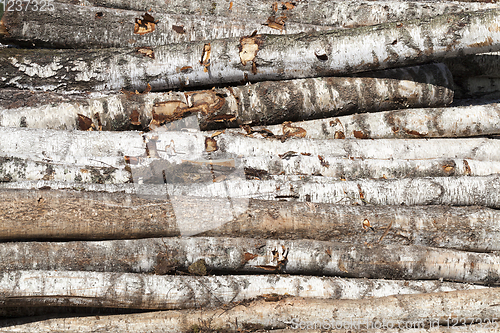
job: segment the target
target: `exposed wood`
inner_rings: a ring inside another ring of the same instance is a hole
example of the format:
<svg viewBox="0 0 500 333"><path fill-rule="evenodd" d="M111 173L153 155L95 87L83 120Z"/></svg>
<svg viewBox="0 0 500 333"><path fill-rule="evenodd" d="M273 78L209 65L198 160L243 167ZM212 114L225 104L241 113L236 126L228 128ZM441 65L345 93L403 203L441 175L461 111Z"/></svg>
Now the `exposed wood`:
<svg viewBox="0 0 500 333"><path fill-rule="evenodd" d="M16 6L22 10L6 11L1 20L6 30L3 34L2 43L15 43L48 47L71 48L143 47L153 47L183 42L210 40L222 38L239 37L250 34L256 29L265 34L290 34L331 29L331 27L304 24L297 22L288 22L285 29L279 30L263 25L264 21L247 17L233 18L208 15L202 16L198 14L190 15L180 15L176 13L164 14L164 12L152 13L148 10L140 11L119 10L100 7L81 6L53 1L49 4L53 10L34 10L35 4L24 3ZM146 11L154 18L150 23L151 29L141 33L136 30L137 20L141 20Z"/></svg>
<svg viewBox="0 0 500 333"><path fill-rule="evenodd" d="M133 49L73 50L24 50L3 48L0 53L0 64L3 69L0 88L15 87L36 90L94 91L127 89L143 91L149 83L154 90L236 83L338 75L350 73L420 64L464 54L491 52L500 50L499 15L497 9L487 11L445 15L434 18L385 24L369 27L281 36L260 34L239 38L222 39L200 42L175 44L153 48L155 59L147 57ZM205 49L210 50L210 57L204 59ZM193 71L180 72L188 65Z"/></svg>
<svg viewBox="0 0 500 333"><path fill-rule="evenodd" d="M223 308L216 310L190 310L153 312L123 316L118 315L114 316L59 318L15 325L4 328L4 332L52 332L56 330L60 332L114 332L133 331L137 332L156 331L171 332L190 331L210 328L235 330L239 327L257 327L261 329L298 328L308 322L312 325L316 322L320 325L328 323L330 328L337 323L345 323L351 330L369 328L391 322L396 327L407 323L417 325L449 325L450 330L440 328L437 332L452 332L453 318L479 318L482 322L489 318L488 329L494 329L498 323L491 323L492 318L498 318L499 314L498 306L494 306L500 301L498 292L494 289L475 290L409 295L399 295L363 300L311 300L290 297L275 301L258 300L247 304L243 304L230 308ZM461 332L474 332L474 330L457 330Z"/></svg>
<svg viewBox="0 0 500 333"><path fill-rule="evenodd" d="M465 137L485 135L500 135L500 107L498 103L437 108L431 108L400 110L342 116L291 123L289 127L302 128L306 133L304 137L313 139L368 138L373 139L396 138ZM283 135L284 125L271 126L251 128L252 136L259 137L265 135L269 136L269 131L277 136ZM227 130L226 133L249 133L242 129L236 130ZM266 129L267 134L261 130Z"/></svg>
<svg viewBox="0 0 500 333"><path fill-rule="evenodd" d="M183 234L235 237L329 240L354 244L375 244L387 230L387 226L392 223L391 227L381 244L419 245L480 252L500 251L500 217L496 210L480 207L418 206L409 207L399 206L355 206L276 201L249 200L240 208L227 206L228 199L202 198L175 198L174 204L169 200L158 200L127 194L61 190L1 190L0 195L0 210L4 212L0 220L0 239L4 241L28 239L46 240L57 239L115 239L177 236ZM374 230L363 228L363 222L367 218Z"/></svg>
<svg viewBox="0 0 500 333"><path fill-rule="evenodd" d="M248 85L201 91L137 94L130 92L90 98L83 101L79 98L74 102L42 104L36 107L24 107L10 108L11 100L0 113L0 125L7 127L19 127L57 129L87 129L80 126L78 120L79 114L89 118L97 129L99 116L103 130L121 130L155 128L160 124L176 121L190 115L196 115L198 119L196 126L203 130L227 127L237 127L244 124L254 125L277 124L285 121L315 119L347 114L409 108L446 106L453 101L453 78L444 64L432 64L419 66L379 71L358 78L338 77L315 78L281 81L269 81ZM45 93L38 92L33 94L44 96Z"/></svg>
<svg viewBox="0 0 500 333"><path fill-rule="evenodd" d="M0 244L0 254L4 259L0 264L1 270L74 270L145 273L163 272L177 269L186 272L191 265L203 260L202 268L205 272L230 274L253 273L269 274L278 273L350 277L419 280L438 280L493 285L498 284L500 272L500 258L499 254L467 252L449 249L416 246L353 244L307 240L269 240L242 238L196 238L156 238L132 240L60 242L16 242Z"/></svg>
<svg viewBox="0 0 500 333"><path fill-rule="evenodd" d="M330 278L326 277L265 275L185 276L164 275L166 276L124 273L113 273L70 271L12 271L4 273L0 279L0 313L4 307L72 306L77 307L101 307L147 309L170 309L209 308L225 306L258 298L269 300L290 296L321 299L360 299L405 294L417 294L431 292L480 289L482 286L434 281L400 281Z"/></svg>
<svg viewBox="0 0 500 333"><path fill-rule="evenodd" d="M432 2L406 1L361 1L354 4L349 1L339 1L315 0L290 2L280 1L269 0L256 2L245 0L232 1L232 7L228 1L220 0L210 1L206 0L188 4L178 0L166 3L148 0L135 1L125 0L74 0L70 3L116 8L131 9L142 11L147 11L151 10L164 13L217 16L232 19L250 18L266 22L269 16L286 17L285 26L296 22L349 28L366 25L373 25L391 21L399 21L466 11L472 11L498 7L496 4L466 2L436 1ZM71 2L68 0L58 0L62 2ZM272 8L276 2L276 8Z"/></svg>

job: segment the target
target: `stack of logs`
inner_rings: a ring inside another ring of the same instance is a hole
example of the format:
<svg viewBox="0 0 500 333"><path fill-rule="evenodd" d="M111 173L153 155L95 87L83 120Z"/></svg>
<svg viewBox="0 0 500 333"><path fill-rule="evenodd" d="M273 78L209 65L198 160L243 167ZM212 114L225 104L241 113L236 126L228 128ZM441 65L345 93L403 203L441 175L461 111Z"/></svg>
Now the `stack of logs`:
<svg viewBox="0 0 500 333"><path fill-rule="evenodd" d="M500 9L496 4L469 2L370 2L211 0L190 1L49 0L36 2L5 1L0 27L0 162L0 326L2 332L284 332L296 330L350 332L492 332L500 325L500 255L500 140L500 107L497 103L500 92Z"/></svg>

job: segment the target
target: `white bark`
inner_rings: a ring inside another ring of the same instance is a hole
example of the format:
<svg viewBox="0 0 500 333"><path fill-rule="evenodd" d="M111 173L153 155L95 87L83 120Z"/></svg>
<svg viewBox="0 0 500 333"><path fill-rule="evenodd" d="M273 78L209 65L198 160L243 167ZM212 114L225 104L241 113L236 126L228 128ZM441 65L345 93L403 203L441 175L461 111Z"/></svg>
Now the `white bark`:
<svg viewBox="0 0 500 333"><path fill-rule="evenodd" d="M104 167L116 167L125 166L124 156L133 157L144 157L139 164L146 165L159 158L174 163L185 161L228 159L233 159L238 162L239 157L264 156L271 156L276 159L291 158L296 155L315 158L319 155L326 158L377 159L411 160L430 159L469 159L481 161L500 161L500 144L498 140L481 138L469 139L418 139L396 140L392 139L370 140L320 140L292 138L283 142L276 140L264 140L241 135L221 134L212 138L218 147L211 153L206 152L205 140L210 134L201 132L167 131L163 132L157 131L144 134L132 131L126 132L94 132L45 130L17 128L0 128L0 150L2 156L30 159L35 162L45 162Z"/></svg>
<svg viewBox="0 0 500 333"><path fill-rule="evenodd" d="M270 176L270 180L245 180L242 175L231 173L214 182L194 183L184 182L164 185L152 184L142 184L139 177L136 184L98 184L40 181L32 181L1 183L0 189L43 189L48 186L52 189L67 189L109 192L122 192L139 195L144 198L153 198L159 200L165 200L170 197L174 203L187 197L212 198L227 199L226 205L237 205L228 211L228 219L233 217L232 211L241 213L247 208L249 199L273 200L288 200L305 202L353 205L405 205L409 206L432 205L484 206L494 208L500 208L500 179L498 175L481 177L436 177L381 180L363 179L346 181L314 176ZM162 183L160 173L153 176L152 182ZM184 209L181 204L178 209Z"/></svg>
<svg viewBox="0 0 500 333"><path fill-rule="evenodd" d="M67 332L119 332L130 331L141 332L152 331L175 332L209 328L234 330L240 327L256 326L262 329L297 328L302 323L314 325L315 321L319 326L326 321L330 324L345 323L352 330L376 327L384 322L396 325L434 325L453 326L453 318L478 318L481 322L489 320L488 329L497 329L499 313L497 304L500 300L495 289L476 290L410 295L399 295L363 300L313 300L294 298L285 298L275 302L268 302L261 300L227 309L194 311L193 310L154 312L139 314L93 317L51 319L37 322L14 325L5 328L4 332ZM440 328L437 332L452 332L449 330ZM467 329L461 332L475 332ZM495 322L491 323L493 317Z"/></svg>
<svg viewBox="0 0 500 333"><path fill-rule="evenodd" d="M257 84L200 91L138 94L132 93L111 94L83 100L79 98L73 102L47 103L34 107L9 108L10 102L0 113L0 126L54 129L82 129L78 121L79 114L89 118L96 129L101 124L103 130L122 130L152 128L163 122L169 123L194 114L198 119L192 123L203 130L224 127L235 127L245 124L275 124L290 120L301 120L321 118L357 112L372 112L413 107L436 107L450 104L453 99L453 81L450 71L442 64L425 65L372 72L369 77L350 78L342 77L332 77L262 82ZM177 108L167 106L174 101L179 101ZM224 116L232 120L219 121ZM130 119L135 112L136 120ZM41 97L45 93L35 93Z"/></svg>
<svg viewBox="0 0 500 333"><path fill-rule="evenodd" d="M3 260L0 264L1 270L54 270L149 273L174 270L187 271L192 264L204 258L203 273L217 272L226 274L257 273L264 274L281 273L307 275L321 275L346 277L421 280L442 280L480 284L497 285L500 274L500 258L499 254L469 252L447 249L416 246L350 244L309 240L266 240L246 238L222 238L197 237L193 238L174 238L106 241L50 242L22 242L0 243L0 250ZM363 228L359 225L360 233Z"/></svg>
<svg viewBox="0 0 500 333"><path fill-rule="evenodd" d="M318 139L330 139L363 137L372 139L389 138L414 138L425 137L429 138L464 137L483 135L500 135L500 107L498 103L488 103L490 104L436 108L431 108L400 110L351 115L291 123L291 126L301 128L306 131L305 138ZM274 125L263 127L254 127L254 132L264 128L276 135L283 135L283 125ZM226 133L247 133L241 129L229 129ZM251 136L260 137L257 132Z"/></svg>
<svg viewBox="0 0 500 333"><path fill-rule="evenodd" d="M15 87L33 90L97 91L106 90L144 90L149 83L155 91L189 86L190 87L242 82L251 82L336 75L419 64L465 54L475 54L500 50L500 29L496 28L500 23L496 9L490 11L443 15L435 18L384 24L376 26L316 33L280 36L276 35L258 35L248 37L211 40L208 46L206 42L178 44L154 48L154 60L130 49L80 50L67 50L60 52L49 50L2 50L0 62L4 72L0 80L0 87ZM200 62L206 48L210 48L210 58ZM181 73L179 69L192 66L192 72Z"/></svg>
<svg viewBox="0 0 500 333"><path fill-rule="evenodd" d="M266 20L257 20L251 17L224 17L209 15L181 15L177 13L151 12L147 9L142 11L134 11L122 10L66 4L53 1L54 11L33 10L33 4L29 5L24 3L21 11L6 11L2 18L2 22L6 28L6 34L3 39L3 43L28 43L37 45L64 48L95 48L118 47L153 47L183 42L200 41L244 36L249 35L256 29L265 34L290 34L331 29L333 27L304 24L297 22L288 22L283 30L273 29L262 24ZM145 11L153 16L155 29L149 33L141 34L134 33L135 19L141 19Z"/></svg>
<svg viewBox="0 0 500 333"><path fill-rule="evenodd" d="M497 4L481 3L471 3L452 1L436 1L430 2L408 1L361 1L354 3L347 1L310 0L306 2L293 2L294 7L290 9L283 8L284 1L278 2L277 11L272 10L274 0L258 1L239 0L232 3L224 0L206 1L198 1L194 3L187 3L177 0L166 3L148 0L135 1L125 0L78 0L79 4L146 11L151 10L162 13L218 16L230 19L240 19L245 16L265 22L270 15L287 17L287 23L297 22L348 28L359 26L380 24L386 22L417 19L451 13L481 10L491 8L497 8Z"/></svg>
<svg viewBox="0 0 500 333"><path fill-rule="evenodd" d="M176 309L218 307L259 298L269 299L290 296L319 299L361 299L394 295L480 289L485 287L473 285L434 281L398 281L336 278L305 276L228 275L224 276L167 276L121 273L112 273L69 271L11 271L4 273L0 279L0 303L1 307L22 306L33 307L44 306L109 307L114 308L159 309Z"/></svg>
<svg viewBox="0 0 500 333"><path fill-rule="evenodd" d="M319 158L299 154L286 159L277 159L272 156L255 156L243 158L243 164L246 171L247 179L267 179L269 175L312 175L351 180L365 178L382 178L386 179L399 178L464 176L486 176L500 173L500 163L492 161L460 160L448 159L397 160L377 159L355 160L333 157L325 157ZM251 173L262 175L254 178Z"/></svg>

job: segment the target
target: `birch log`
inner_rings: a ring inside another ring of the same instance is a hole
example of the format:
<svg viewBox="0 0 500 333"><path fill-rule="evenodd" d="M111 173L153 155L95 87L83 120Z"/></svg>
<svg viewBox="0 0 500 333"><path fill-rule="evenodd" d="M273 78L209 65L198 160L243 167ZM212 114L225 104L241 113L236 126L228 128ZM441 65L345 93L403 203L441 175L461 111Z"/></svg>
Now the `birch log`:
<svg viewBox="0 0 500 333"><path fill-rule="evenodd" d="M453 319L464 318L465 323L479 319L480 323L488 323L487 329L496 329L497 324L499 296L495 289L477 290L459 291L412 295L399 295L363 300L314 300L295 298L285 298L272 302L260 300L247 304L238 305L232 308L207 311L189 310L154 312L139 314L109 316L70 318L59 318L16 325L12 322L4 328L4 332L67 332L121 332L125 331L148 332L152 331L173 332L211 329L218 330L235 330L239 327L256 327L260 329L299 328L313 328L330 329L336 325L350 331L354 330L362 332L364 328L387 327L389 323L394 327L421 328L432 325L434 329L439 325L445 326L443 330L440 326L438 332L453 332Z"/></svg>
<svg viewBox="0 0 500 333"><path fill-rule="evenodd" d="M304 121L283 125L278 125L250 128L248 132L242 129L226 130L226 133L241 133L257 137L269 136L271 132L275 136L279 137L285 134L289 128L302 128L305 132L304 138L319 139L335 139L344 138L348 139L359 138L376 139L399 138L424 138L465 137L491 135L500 135L500 107L498 103L489 103L487 104L469 105L439 108L410 109L351 115Z"/></svg>
<svg viewBox="0 0 500 333"><path fill-rule="evenodd" d="M500 29L495 29L500 22L496 9L490 11L443 15L435 18L384 24L376 26L344 30L280 36L258 34L240 38L221 39L204 42L177 44L153 48L154 58L145 56L136 50L124 49L82 50L24 50L2 49L0 53L0 64L4 71L0 79L0 88L15 87L34 90L94 91L127 89L143 91L149 83L154 91L183 87L207 86L220 84L328 76L426 63L446 57L496 51L500 50Z"/></svg>
<svg viewBox="0 0 500 333"><path fill-rule="evenodd" d="M415 245L450 248L461 250L481 252L500 251L500 217L496 210L480 207L423 206L418 207L386 206L355 206L250 200L246 208L239 213L234 207L227 207L225 199L176 198L173 203L169 200L160 201L121 193L105 193L78 191L45 191L1 190L0 210L6 213L0 217L0 240L26 240L75 239L88 240L178 236L184 234L233 237L330 240L352 244L376 244ZM364 224L365 218L373 229ZM187 221L193 224L190 230Z"/></svg>
<svg viewBox="0 0 500 333"><path fill-rule="evenodd" d="M146 173L149 184L144 184L139 176L136 184L98 184L40 181L13 182L0 184L1 189L66 189L108 192L117 192L122 191L143 197L164 200L174 196L176 202L186 197L213 198L226 199L226 204L239 206L234 211L240 212L246 209L249 199L276 200L352 205L404 205L408 206L431 205L485 206L492 208L500 208L499 188L500 180L499 175L482 177L443 177L409 178L385 180L364 179L345 181L319 176L270 176L270 180L245 180L238 174L223 174L221 178L214 181L196 183L194 179L188 179L181 183L155 184L161 182L161 170L156 174ZM219 207L228 213L228 219L233 218L233 208ZM182 204L178 209L183 209Z"/></svg>
<svg viewBox="0 0 500 333"><path fill-rule="evenodd" d="M57 242L22 242L0 243L0 250L3 260L0 264L3 271L18 270L80 270L104 272L164 273L179 270L201 275L209 273L237 274L246 273L259 273L263 274L278 273L350 277L419 280L435 280L442 279L447 281L494 285L499 284L500 268L500 257L496 254L468 252L448 249L417 246L351 244L308 240L270 240L239 238L176 238L100 241Z"/></svg>
<svg viewBox="0 0 500 333"><path fill-rule="evenodd" d="M124 273L112 273L69 271L13 271L4 273L0 280L0 307L31 307L52 306L97 307L151 309L159 310L168 309L211 308L225 306L258 298L269 300L289 296L319 299L360 299L403 294L415 294L447 291L481 289L482 286L434 281L397 281L294 276L237 275L215 276L180 276L168 275L164 276Z"/></svg>
<svg viewBox="0 0 500 333"><path fill-rule="evenodd" d="M29 159L0 157L0 181L4 182L29 181L52 181L59 182L109 184L140 183L203 183L220 181L229 177L245 178L249 180L268 180L274 175L322 176L340 180L375 179L390 179L432 177L484 176L500 174L500 163L493 161L481 161L466 159L392 160L384 159L352 160L347 158L329 157L314 158L302 155L295 155L285 159L277 159L271 156L255 156L242 158L239 167L224 164L233 164L233 159L211 162L187 161L180 164L169 162L159 159L152 159L148 164L138 167L133 166L103 167L33 161Z"/></svg>
<svg viewBox="0 0 500 333"><path fill-rule="evenodd" d="M83 101L79 97L74 103L42 104L37 107L6 108L0 111L0 126L15 127L66 129L81 129L85 130L91 126L105 130L123 130L153 128L161 124L179 120L189 115L197 115L198 121L192 125L205 130L226 127L237 127L241 125L277 124L285 121L321 118L347 114L409 108L445 106L453 101L453 79L447 68L441 63L373 72L370 77L350 78L333 77L304 79L281 81L269 81L248 85L201 91L137 94L129 93L88 99ZM83 116L93 125L81 124L78 118Z"/></svg>
<svg viewBox="0 0 500 333"><path fill-rule="evenodd" d="M362 140L317 140L292 137L284 142L271 139L265 140L239 135L227 134L213 135L195 131L156 131L144 134L137 132L62 131L18 128L0 128L0 150L2 156L29 159L33 161L71 164L84 166L111 167L126 166L125 159L136 157L137 161L129 166L149 165L150 161L161 159L170 162L195 161L224 159L233 159L236 167L239 157L268 156L278 159L294 158L298 155L319 160L318 156L355 159L380 159L409 160L432 159L471 159L481 161L500 161L500 144L498 140L482 138L454 139L398 139Z"/></svg>
<svg viewBox="0 0 500 333"><path fill-rule="evenodd" d="M211 1L199 1L187 4L181 1L170 1L166 3L147 0L136 1L122 0L78 0L78 4L137 10L142 11L152 11L174 14L203 15L224 17L232 19L240 19L250 17L265 23L270 16L279 17L283 16L287 18L285 26L290 23L298 22L303 23L347 28L420 18L467 11L474 11L492 8L497 8L497 4L454 2L428 2L424 3L415 1L362 1L354 3L347 1L337 1L333 2L322 0L299 2L277 2L273 0L255 2L238 0L231 5L228 1L219 0ZM71 2L67 0L58 0L62 2ZM276 7L272 6L276 2Z"/></svg>
<svg viewBox="0 0 500 333"><path fill-rule="evenodd" d="M11 6L23 9L21 10L6 11L1 20L5 31L0 33L2 43L14 43L22 45L67 48L142 47L146 56L148 48L182 42L200 41L249 35L256 29L265 34L294 34L302 32L318 31L332 29L332 27L303 24L296 22L288 22L285 29L274 29L262 24L266 21L256 20L249 17L239 18L212 16L165 14L161 11L157 13L151 13L148 8L144 11L134 11L75 5L52 1L45 11L34 10L35 4L24 3L20 5ZM138 21L143 21L144 12L148 12L152 18L141 25Z"/></svg>

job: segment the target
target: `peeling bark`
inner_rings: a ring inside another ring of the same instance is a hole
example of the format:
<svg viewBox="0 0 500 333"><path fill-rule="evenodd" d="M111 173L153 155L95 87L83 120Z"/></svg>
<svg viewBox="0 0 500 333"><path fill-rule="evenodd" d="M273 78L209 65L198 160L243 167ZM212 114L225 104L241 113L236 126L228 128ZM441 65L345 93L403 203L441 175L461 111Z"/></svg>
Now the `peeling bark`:
<svg viewBox="0 0 500 333"><path fill-rule="evenodd" d="M250 64L244 65L240 54L241 40L237 38L211 40L211 64L207 67L200 62L206 42L183 43L153 48L155 58L146 57L135 50L125 49L83 50L34 50L2 49L0 53L0 64L4 71L0 81L0 87L15 87L36 90L94 91L127 89L132 90L144 90L149 83L154 91L183 87L191 87L233 83L340 75L371 70L390 68L419 64L459 55L489 52L500 50L500 31L497 10L490 11L443 15L435 18L384 24L378 26L281 36L259 34L249 37L258 50ZM191 67L190 71L183 73L181 68Z"/></svg>
<svg viewBox="0 0 500 333"><path fill-rule="evenodd" d="M452 325L453 318L478 318L482 321L489 318L488 330L495 329L497 323L491 324L491 318L498 318L499 312L497 304L500 300L495 288L412 295L399 295L361 300L312 300L289 297L274 301L259 300L230 308L205 311L189 310L154 312L139 314L93 317L47 319L43 321L19 324L4 328L5 332L51 332L55 331L88 332L115 332L134 331L139 332L154 331L173 332L190 331L197 329L235 330L239 327L256 327L260 329L297 328L299 323L304 322L323 324L326 320L329 324L344 323L348 326L350 331L354 330L373 327L390 322L396 327L408 323L418 325L449 325L450 328L439 328L438 332L454 332ZM457 332L469 332L469 328L464 331L459 328Z"/></svg>
<svg viewBox="0 0 500 333"><path fill-rule="evenodd" d="M151 10L162 13L216 16L232 19L239 19L249 17L259 20L263 23L271 16L279 17L286 16L285 28L288 24L298 22L303 23L347 28L413 19L417 19L451 13L497 8L497 4L477 3L440 2L394 1L364 1L353 3L349 1L337 1L333 2L321 0L302 2L287 2L293 6L285 6L285 1L278 2L271 0L255 2L238 0L231 5L228 1L219 0L211 1L199 1L187 4L181 1L170 1L166 3L148 0L135 1L123 0L74 0L70 3L78 3L82 5L89 5L145 11ZM276 10L273 9L273 3L277 3ZM71 2L68 0L58 0L62 2Z"/></svg>
<svg viewBox="0 0 500 333"><path fill-rule="evenodd" d="M265 34L290 34L331 29L331 27L312 25L290 22L283 31L264 26L262 22L248 17L244 19L213 16L166 14L162 11L153 14L147 9L143 11L131 11L66 4L53 1L54 11L39 11L32 10L33 4L29 5L26 11L26 3L22 4L23 11L6 11L2 18L2 22L6 30L1 41L5 43L16 43L48 47L69 48L143 47L153 47L176 43L238 37L250 34L256 29ZM148 12L153 18L154 31L143 33L134 28L136 19L140 19L144 12Z"/></svg>
<svg viewBox="0 0 500 333"><path fill-rule="evenodd" d="M203 307L204 309L229 305L258 298L269 300L277 299L287 296L321 299L361 299L394 295L463 290L482 289L482 286L434 281L398 281L296 276L237 275L215 276L165 276L138 274L71 271L11 271L3 273L0 279L0 303L2 307L21 307L58 306L127 308L164 310L198 308Z"/></svg>
<svg viewBox="0 0 500 333"><path fill-rule="evenodd" d="M494 135L500 134L500 107L498 103L488 103L490 104L459 106L440 108L433 108L398 110L375 113L357 114L291 123L287 126L304 129L305 133L304 138L317 139L353 139L357 138L378 139L403 138L446 138ZM226 133L241 133L255 137L269 137L271 132L274 136L282 136L286 127L282 125L273 125L275 126L255 127L250 129L250 134L245 130L241 129L235 130L226 130Z"/></svg>
<svg viewBox="0 0 500 333"><path fill-rule="evenodd" d="M500 257L496 254L468 252L448 249L417 246L351 244L308 240L262 240L243 238L172 238L89 242L85 241L57 243L49 242L17 242L0 244L0 252L4 260L0 263L2 270L81 270L106 272L119 272L152 273L156 271L173 270L186 271L195 263L202 259L204 272L229 274L246 273L256 273L267 274L278 273L368 278L402 279L415 280L442 279L447 281L494 285L499 283L500 269Z"/></svg>
<svg viewBox="0 0 500 333"><path fill-rule="evenodd" d="M203 130L227 127L236 127L244 124L254 125L275 124L284 122L328 117L347 114L399 109L403 108L436 107L450 104L453 99L453 78L444 64L431 64L419 66L380 71L362 75L358 78L329 77L280 81L269 81L248 85L209 90L180 93L155 93L141 94L129 93L89 99L50 105L44 104L37 107L23 107L11 109L7 106L0 113L0 125L8 127L22 126L30 128L83 129L78 125L77 118L79 114L89 117L97 127L96 113L98 114L104 130L120 130L154 128L160 124L172 122L193 114L198 117L199 127Z"/></svg>

